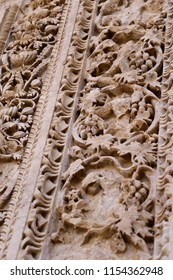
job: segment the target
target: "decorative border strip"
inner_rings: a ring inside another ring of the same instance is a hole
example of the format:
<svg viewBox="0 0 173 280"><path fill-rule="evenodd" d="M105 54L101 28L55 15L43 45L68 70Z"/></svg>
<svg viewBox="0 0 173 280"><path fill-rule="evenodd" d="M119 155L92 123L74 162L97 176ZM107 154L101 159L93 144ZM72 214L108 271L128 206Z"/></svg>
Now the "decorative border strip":
<svg viewBox="0 0 173 280"><path fill-rule="evenodd" d="M11 198L7 215L2 229L0 241L0 248L2 248L2 254L1 258L3 259L8 258L7 253L9 246L13 233L13 228L20 208L21 200L24 190L25 183L32 160L34 151L38 140L39 133L41 129L43 115L44 115L50 94L50 90L57 66L58 60L59 55L62 50L62 45L63 39L65 35L65 28L67 24L69 12L70 11L71 1L66 0L61 18L59 29L57 36L57 42L54 46L51 56L51 59L49 64L44 82L42 89L41 94L34 117L33 122L28 141L26 146L25 151L22 162L20 166L18 179L17 179L13 193Z"/></svg>
<svg viewBox="0 0 173 280"><path fill-rule="evenodd" d="M163 71L162 88L161 105L160 126L159 135L158 158L158 180L156 192L156 199L155 230L156 228L155 238L154 259L172 259L172 231L173 223L172 219L173 215L172 211L173 199L173 194L172 190L173 178L172 164L173 152L173 112L173 80L172 71L173 67L172 56L173 49L172 51L173 38L172 34L173 26L173 2L170 0L168 0L166 4L168 4L168 10L166 26L165 44L164 67Z"/></svg>
<svg viewBox="0 0 173 280"><path fill-rule="evenodd" d="M76 23L68 56L63 75L61 88L57 99L56 106L46 145L39 175L35 191L33 197L28 219L20 249L19 256L26 259L36 259L40 258L43 249L43 243L45 240L50 219L54 210L53 204L54 205L56 197L56 192L59 186L61 174L66 161L66 149L69 144L69 137L71 137L71 124L73 121L74 113L76 109L79 88L81 83L82 70L85 59L86 50L87 48L90 35L93 8L96 4L94 0L81 0Z"/></svg>

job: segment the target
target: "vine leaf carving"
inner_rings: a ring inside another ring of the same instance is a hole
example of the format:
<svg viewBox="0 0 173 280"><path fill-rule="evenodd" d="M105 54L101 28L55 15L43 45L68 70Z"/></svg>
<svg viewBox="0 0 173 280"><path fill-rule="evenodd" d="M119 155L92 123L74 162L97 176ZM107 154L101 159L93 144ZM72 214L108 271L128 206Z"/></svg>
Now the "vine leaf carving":
<svg viewBox="0 0 173 280"><path fill-rule="evenodd" d="M109 151L113 143L114 139L114 137L110 134L103 134L105 135L101 135L93 137L87 140L87 144L89 144L91 149L94 151L100 152L98 151L103 150Z"/></svg>
<svg viewBox="0 0 173 280"><path fill-rule="evenodd" d="M132 160L137 163L142 164L155 163L157 158L157 153L156 155L157 147L155 144L156 143L146 142L142 143L135 141L128 144L125 143L119 146L119 149L118 154L122 156L122 155L131 154L132 156Z"/></svg>

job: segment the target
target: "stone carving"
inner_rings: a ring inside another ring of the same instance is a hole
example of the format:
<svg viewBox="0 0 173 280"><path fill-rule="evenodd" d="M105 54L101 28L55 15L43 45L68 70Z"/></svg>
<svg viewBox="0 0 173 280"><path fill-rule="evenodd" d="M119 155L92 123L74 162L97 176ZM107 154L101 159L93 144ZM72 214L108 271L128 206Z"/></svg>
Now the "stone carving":
<svg viewBox="0 0 173 280"><path fill-rule="evenodd" d="M58 30L64 5L64 0L44 1L40 1L34 0L26 4L20 8L20 14L13 25L9 39L1 58L0 75L0 143L0 183L1 187L0 196L0 210L5 211L10 215L11 211L7 207L14 205L13 201L20 198L15 194L11 197L12 192L19 174L20 163L24 154L25 146L27 145L37 106L41 95L42 87L42 79L45 78L45 72L49 63L53 46L56 43ZM5 228L11 224L3 219ZM1 241L3 240L4 230L2 229ZM18 193L19 188L15 189ZM16 207L18 202L15 201Z"/></svg>
<svg viewBox="0 0 173 280"><path fill-rule="evenodd" d="M41 77L47 66L52 48L52 46L55 42L55 36L58 30L58 26L63 6L63 1L56 3L53 2L46 5L45 3L40 5L39 1L35 1L27 7L23 16L19 20L15 22L11 35L11 40L7 46L6 50L1 59L2 63L1 70L1 89L0 110L2 138L2 146L1 151L3 159L10 158L18 159L23 152L23 148L27 141L36 105L40 95L42 82ZM17 155L13 155L12 152L16 152L19 151ZM58 7L55 5L59 3Z"/></svg>
<svg viewBox="0 0 173 280"><path fill-rule="evenodd" d="M28 194L28 201L18 242L13 255L19 259L172 259L172 238L171 234L172 220L172 98L172 21L173 5L170 0L147 1L141 0L78 0L74 1L56 0L34 0L22 5L11 31L11 35L7 41L8 33L18 8L10 9L3 19L5 33L0 33L0 48L2 52L0 68L0 234L0 247L2 259L8 258L10 250L13 246L11 240L16 240L15 230L19 224L19 212ZM41 155L36 165L32 189L25 195L28 179L32 177L33 167L32 161L36 160L36 150L40 150ZM40 132L46 125L45 136L42 147L38 149ZM50 108L50 117L44 126L45 116Z"/></svg>
<svg viewBox="0 0 173 280"><path fill-rule="evenodd" d="M121 20L120 15L125 14L131 9L134 3L123 1L106 1L100 1L96 23L96 31L91 40L89 48L90 54L87 60L86 75L86 84L80 94L77 118L72 128L73 143L69 151L71 159L69 167L62 177L64 184L59 194L57 211L59 220L58 231L52 234L52 239L55 243L57 258L74 258L73 254L66 254L63 250L69 246L73 247L76 258L92 258L95 251L96 258L105 258L104 252L100 252L99 246L108 253L110 258L152 258L154 233L154 199L157 158L157 152L159 116L159 103L163 62L163 47L165 19L165 12L160 9L160 16L152 10L152 21L150 15L143 17L142 11L148 9L151 3L141 4L138 8L140 12L140 21L136 22L136 15L126 21ZM144 23L148 20L148 24Z"/></svg>
<svg viewBox="0 0 173 280"><path fill-rule="evenodd" d="M158 177L156 197L156 205L155 228L155 244L154 259L172 259L172 248L170 244L172 244L172 235L171 231L172 225L172 192L171 188L172 184L172 142L172 88L173 84L172 75L172 61L171 57L172 47L171 48L172 40L172 28L173 20L172 22L173 4L171 1L168 1L168 10L167 27L165 37L165 55L163 76L162 91L162 98L160 118L159 142L158 159Z"/></svg>

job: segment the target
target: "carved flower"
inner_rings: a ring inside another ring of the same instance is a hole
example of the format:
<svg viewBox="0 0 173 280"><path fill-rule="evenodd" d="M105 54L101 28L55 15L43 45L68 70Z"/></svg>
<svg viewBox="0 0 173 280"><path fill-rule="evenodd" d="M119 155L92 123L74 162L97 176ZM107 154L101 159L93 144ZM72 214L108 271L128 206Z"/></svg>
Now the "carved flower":
<svg viewBox="0 0 173 280"><path fill-rule="evenodd" d="M20 39L20 43L22 46L26 46L30 44L33 40L34 39L33 35L27 34L23 34Z"/></svg>

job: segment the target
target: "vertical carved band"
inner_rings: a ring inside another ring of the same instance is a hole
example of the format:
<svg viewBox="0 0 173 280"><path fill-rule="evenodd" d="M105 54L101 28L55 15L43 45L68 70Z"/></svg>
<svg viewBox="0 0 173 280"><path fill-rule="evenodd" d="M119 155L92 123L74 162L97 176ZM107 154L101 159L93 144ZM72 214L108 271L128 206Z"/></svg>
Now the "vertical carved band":
<svg viewBox="0 0 173 280"><path fill-rule="evenodd" d="M155 236L155 244L154 259L173 259L172 241L173 241L172 235L173 223L173 194L172 190L173 182L173 166L172 162L173 156L173 76L172 72L173 66L173 50L172 46L173 42L173 2L168 0L166 4L167 4L167 18L166 27L165 44L164 67L162 85L161 107L160 120L159 142L158 157L158 179L156 197L156 208L155 227L156 231Z"/></svg>
<svg viewBox="0 0 173 280"><path fill-rule="evenodd" d="M24 184L26 172L31 164L34 149L37 142L43 115L45 111L47 101L50 94L49 90L55 70L54 69L58 55L69 6L64 0L48 2L46 1L41 2L34 0L23 6L21 10L21 14L18 18L13 27L10 39L2 56L1 87L1 109L0 107L1 127L0 138L2 143L0 153L0 166L3 171L0 175L1 185L1 192L2 210L6 215L1 228L0 243L2 258L6 257L7 251L12 235L16 234L13 230L13 226L24 189ZM3 161L8 161L7 166ZM18 231L19 236L18 242L20 242L20 235ZM41 81L44 76L44 82ZM13 175L12 179L8 178ZM50 60L50 65L48 66Z"/></svg>
<svg viewBox="0 0 173 280"><path fill-rule="evenodd" d="M154 195L156 187L157 148L159 124L159 101L161 89L164 43L165 16L162 0L157 6L150 0L136 8L134 1L99 1L97 14L95 21L94 33L90 41L85 72L85 83L80 93L77 116L72 128L73 141L69 149L70 163L62 176L63 186L57 197L57 212L58 228L56 232L52 234L52 240L54 244L53 258L62 259L94 259L104 259L108 257L112 259L123 258L144 258L151 259L153 254L154 226ZM152 21L149 16L145 19L145 11L152 11ZM129 11L130 17L126 17Z"/></svg>

